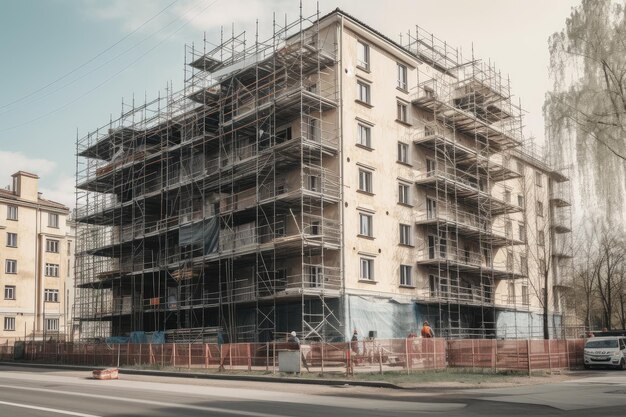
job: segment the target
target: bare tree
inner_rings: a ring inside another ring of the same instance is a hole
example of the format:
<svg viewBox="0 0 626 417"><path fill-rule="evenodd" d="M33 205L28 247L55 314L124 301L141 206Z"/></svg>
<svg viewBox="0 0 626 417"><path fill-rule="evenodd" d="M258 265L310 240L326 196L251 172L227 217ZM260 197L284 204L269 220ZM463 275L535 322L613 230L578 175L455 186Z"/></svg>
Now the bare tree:
<svg viewBox="0 0 626 417"><path fill-rule="evenodd" d="M616 306L616 300L619 301L619 294L622 290L621 279L621 274L625 263L624 245L623 241L612 231L605 228L602 233L599 245L598 258L598 267L593 271L596 276L598 292L603 309L603 319L604 325L611 330L616 307L621 310L622 306Z"/></svg>

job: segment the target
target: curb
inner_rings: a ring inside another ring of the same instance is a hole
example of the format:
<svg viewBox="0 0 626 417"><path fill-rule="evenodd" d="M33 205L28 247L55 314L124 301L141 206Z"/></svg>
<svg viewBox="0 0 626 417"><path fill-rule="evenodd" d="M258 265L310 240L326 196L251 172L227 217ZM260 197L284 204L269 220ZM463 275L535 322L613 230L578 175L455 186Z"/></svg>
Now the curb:
<svg viewBox="0 0 626 417"><path fill-rule="evenodd" d="M249 375L239 375L217 374L168 371L141 370L129 368L119 368L119 374L165 377L191 378L196 379L233 380L259 382L284 383L290 383L314 385L320 385L339 386L344 385L383 388L398 389L406 389L402 387L392 383L381 381L364 381L325 379L304 379L293 377L280 377ZM0 366L20 366L36 368L46 368L68 370L87 371L91 371L95 369L106 369L106 367L96 366L95 367L57 364L46 364L22 362L0 362Z"/></svg>

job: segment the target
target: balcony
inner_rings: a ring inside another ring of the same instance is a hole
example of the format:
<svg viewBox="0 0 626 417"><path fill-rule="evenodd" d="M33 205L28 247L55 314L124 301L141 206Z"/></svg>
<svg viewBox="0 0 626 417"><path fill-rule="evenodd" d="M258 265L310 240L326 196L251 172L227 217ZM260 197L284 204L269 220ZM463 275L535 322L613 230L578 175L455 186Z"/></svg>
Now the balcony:
<svg viewBox="0 0 626 417"><path fill-rule="evenodd" d="M418 251L417 265L445 268L467 274L484 275L490 275L497 279L509 279L520 278L525 276L521 268L515 268L513 264L505 261L494 261L491 254L485 253L482 254L474 251L450 248L446 245L437 244L428 246L424 249Z"/></svg>
<svg viewBox="0 0 626 417"><path fill-rule="evenodd" d="M567 207L571 205L570 200L571 199L569 190L568 183L553 183L552 188L550 194L550 203L555 207L560 208Z"/></svg>
<svg viewBox="0 0 626 417"><path fill-rule="evenodd" d="M481 201L489 200L491 214L497 215L522 211L521 207L502 200L494 196L485 189L484 182L468 172L456 169L443 170L438 167L428 172L417 177L415 181L416 185L434 189L438 189L438 191L449 195L455 199L463 199L477 204Z"/></svg>
<svg viewBox="0 0 626 417"><path fill-rule="evenodd" d="M443 208L441 203L436 210L421 211L417 214L416 223L418 225L436 226L441 230L446 230L453 234L456 232L460 235L472 239L476 239L480 237L481 241L495 246L516 245L525 243L514 238L512 231L512 222L509 228L505 222L496 220L492 224L488 224L485 218L473 213L464 211L455 206Z"/></svg>
<svg viewBox="0 0 626 417"><path fill-rule="evenodd" d="M432 79L419 84L412 98L412 102L415 106L432 111L438 119L449 125L453 125L457 130L470 135L478 134L487 141L492 148L497 151L502 149L520 145L522 141L513 134L514 128L511 120L504 124L511 116L503 117L507 114L493 102L485 107L477 107L475 103L470 107L463 101L462 97L454 84L447 85L436 80Z"/></svg>
<svg viewBox="0 0 626 417"><path fill-rule="evenodd" d="M571 232L571 214L569 210L563 209L553 208L553 215L551 221L551 227L555 233L560 234L567 233Z"/></svg>

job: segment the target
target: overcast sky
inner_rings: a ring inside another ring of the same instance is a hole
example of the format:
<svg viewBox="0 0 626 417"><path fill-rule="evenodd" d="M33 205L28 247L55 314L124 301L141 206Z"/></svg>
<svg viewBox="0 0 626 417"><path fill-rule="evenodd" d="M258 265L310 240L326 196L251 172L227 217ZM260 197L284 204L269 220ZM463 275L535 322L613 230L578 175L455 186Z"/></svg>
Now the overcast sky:
<svg viewBox="0 0 626 417"><path fill-rule="evenodd" d="M298 17L299 2L292 0L5 0L0 3L0 166L0 186L9 185L11 174L20 169L40 174L44 197L73 206L76 138L104 124L120 113L122 100L139 102L154 97L171 81L175 89L183 86L184 44L201 43L205 31L209 40L218 41L221 24L229 29L234 22L237 31L247 30L252 40L256 18L266 38L271 34L271 24L274 12L281 19ZM561 30L571 9L580 0L400 0L388 1L322 0L319 5L322 14L339 7L395 40L417 24L468 54L473 45L475 55L495 63L502 73L510 75L513 92L527 111L525 135L543 140L544 129L541 110L545 93L549 86L547 38L554 32ZM317 8L315 1L303 1L304 14L313 14Z"/></svg>

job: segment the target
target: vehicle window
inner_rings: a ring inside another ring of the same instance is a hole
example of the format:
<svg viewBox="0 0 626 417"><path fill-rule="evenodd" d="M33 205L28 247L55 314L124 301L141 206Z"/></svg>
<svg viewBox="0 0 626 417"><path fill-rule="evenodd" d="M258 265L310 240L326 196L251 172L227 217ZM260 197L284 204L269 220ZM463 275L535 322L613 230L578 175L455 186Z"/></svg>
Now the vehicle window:
<svg viewBox="0 0 626 417"><path fill-rule="evenodd" d="M618 340L616 339L610 339L606 340L588 340L585 346L587 348L617 348L618 346Z"/></svg>
<svg viewBox="0 0 626 417"><path fill-rule="evenodd" d="M619 341L620 349L622 350L626 348L626 340L624 339L620 339Z"/></svg>

